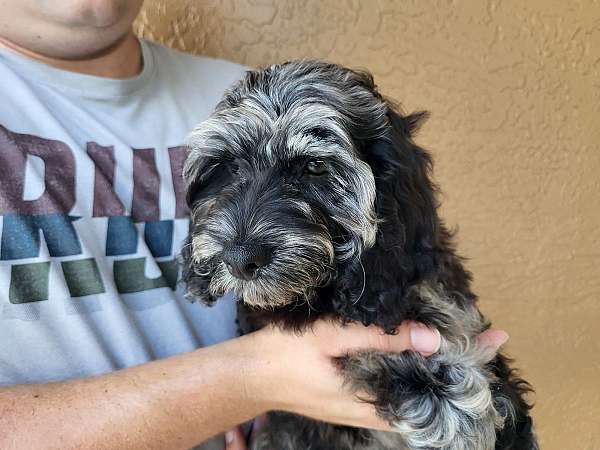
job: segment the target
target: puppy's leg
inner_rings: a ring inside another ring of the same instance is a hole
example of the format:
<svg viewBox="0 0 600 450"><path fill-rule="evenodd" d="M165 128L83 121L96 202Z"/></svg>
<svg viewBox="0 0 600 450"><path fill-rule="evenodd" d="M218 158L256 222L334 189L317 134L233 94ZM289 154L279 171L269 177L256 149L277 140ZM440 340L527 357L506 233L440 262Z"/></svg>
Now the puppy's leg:
<svg viewBox="0 0 600 450"><path fill-rule="evenodd" d="M320 440L318 431L319 427L324 425L310 419L284 412L275 411L268 413L267 423L258 432L251 446L251 450L292 450L321 449L318 446Z"/></svg>
<svg viewBox="0 0 600 450"><path fill-rule="evenodd" d="M358 392L363 392L367 401L373 402L381 416L386 419L403 438L409 449L479 450L494 450L496 440L496 430L503 427L505 420L512 420L513 412L511 400L503 391L492 392L492 385L498 385L498 377L487 363L494 357L493 350L477 346L473 338L485 327L483 318L474 305L456 301L444 294L443 287L424 283L415 287L413 294L419 297L419 309L412 318L429 323L437 323L442 335L440 350L435 355L426 358L415 352L407 351L400 354L384 354L376 352L367 352L345 358L340 363L348 384Z"/></svg>
<svg viewBox="0 0 600 450"><path fill-rule="evenodd" d="M329 424L313 420L309 418L282 412L273 412L268 414L270 420L267 427L262 429L253 444L251 450L407 450L401 441L400 435Z"/></svg>
<svg viewBox="0 0 600 450"><path fill-rule="evenodd" d="M366 400L374 403L380 416L389 422L410 449L479 450L494 450L496 429L503 425L504 419L496 410L490 388L490 373L475 364L450 362L441 355L427 359L414 352L408 351L396 355L368 352L349 357L342 362L342 368L347 381L358 393L364 393Z"/></svg>

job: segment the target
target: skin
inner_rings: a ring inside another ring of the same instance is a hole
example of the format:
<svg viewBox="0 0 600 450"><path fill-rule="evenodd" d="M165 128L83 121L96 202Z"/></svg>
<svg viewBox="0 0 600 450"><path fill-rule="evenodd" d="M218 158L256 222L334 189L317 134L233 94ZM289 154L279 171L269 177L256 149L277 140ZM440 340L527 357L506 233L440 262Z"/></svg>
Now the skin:
<svg viewBox="0 0 600 450"><path fill-rule="evenodd" d="M346 391L337 370L331 362L331 357L366 348L376 348L385 351L398 351L418 347L426 356L438 349L439 335L432 330L420 329L422 334L418 341L410 338L416 324L403 324L395 336L384 335L378 328L353 325L342 327L323 321L301 336L269 328L207 348L92 378L45 384L12 386L0 389L0 449L50 448L73 449L80 448L117 449L186 449L269 410L284 410L332 422L387 430L387 424L379 420L370 406L356 401L354 395Z"/></svg>
<svg viewBox="0 0 600 450"><path fill-rule="evenodd" d="M289 334L271 327L221 344L96 377L53 383L0 387L0 449L52 448L135 449L187 449L219 433L229 429L227 450L243 450L247 446L236 425L274 409L288 411L335 423L388 430L387 424L378 419L372 407L357 401L354 395L346 391L331 359L357 350L372 349L394 352L413 349L427 356L439 349L439 333L413 323L402 324L395 336L384 335L379 329L355 324L344 327L322 320L302 335ZM0 45L33 59L60 69L109 78L127 78L137 75L142 68L141 49L130 28L143 0L63 0L59 3L48 0L0 0ZM489 330L480 336L480 344L498 348L507 338L506 332Z"/></svg>
<svg viewBox="0 0 600 450"><path fill-rule="evenodd" d="M97 76L113 78L127 78L138 74L142 67L141 49L132 31L132 23L137 15L142 4L142 0L62 0L58 2L51 0L0 0L0 45L57 68Z"/></svg>

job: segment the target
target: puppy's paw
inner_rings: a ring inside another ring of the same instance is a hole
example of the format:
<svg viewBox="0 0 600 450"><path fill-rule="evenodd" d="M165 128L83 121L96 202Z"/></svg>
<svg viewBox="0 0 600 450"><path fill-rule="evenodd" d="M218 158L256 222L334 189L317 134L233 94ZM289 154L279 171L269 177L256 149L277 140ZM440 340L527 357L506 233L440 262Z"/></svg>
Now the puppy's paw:
<svg viewBox="0 0 600 450"><path fill-rule="evenodd" d="M483 450L494 450L496 438L496 429L503 427L504 419L496 410L490 389L490 374L477 364L466 364L448 363L441 354L427 359L411 350L398 354L384 354L376 352L367 352L347 357L341 364L347 382L361 398L374 404L380 416L389 422L394 430L400 433L408 449Z"/></svg>

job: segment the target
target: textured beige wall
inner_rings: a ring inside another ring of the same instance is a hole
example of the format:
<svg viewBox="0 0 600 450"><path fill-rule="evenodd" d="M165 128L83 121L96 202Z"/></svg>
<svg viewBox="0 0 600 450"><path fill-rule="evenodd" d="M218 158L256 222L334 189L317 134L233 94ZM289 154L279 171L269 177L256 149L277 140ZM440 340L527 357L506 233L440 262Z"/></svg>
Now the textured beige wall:
<svg viewBox="0 0 600 450"><path fill-rule="evenodd" d="M459 249L469 259L484 312L512 335L507 348L537 390L535 414L543 449L577 450L600 449L600 74L600 3L596 0L425 1L311 0L168 1L148 0L136 27L142 35L182 50L224 58L255 66L297 57L323 57L349 66L370 68L383 92L401 101L407 110L426 108L433 113L417 140L435 154L436 177L445 192L443 213L450 225L460 224Z"/></svg>

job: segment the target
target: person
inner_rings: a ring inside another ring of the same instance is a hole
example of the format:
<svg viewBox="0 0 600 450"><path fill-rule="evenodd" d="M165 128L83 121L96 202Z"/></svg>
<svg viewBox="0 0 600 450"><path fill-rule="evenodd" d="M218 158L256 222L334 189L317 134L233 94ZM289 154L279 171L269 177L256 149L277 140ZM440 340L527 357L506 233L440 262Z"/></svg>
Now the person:
<svg viewBox="0 0 600 450"><path fill-rule="evenodd" d="M317 322L312 330L296 336L271 327L237 338L233 298L226 298L210 309L187 302L177 281L177 254L189 224L180 174L185 152L182 142L193 126L208 116L227 86L242 75L245 67L229 62L187 55L135 38L131 27L143 0L66 0L59 3L39 0L7 0L1 4L0 25L0 276L0 448L190 448L228 429L226 448L243 450L247 444L236 425L272 409L284 410L340 424L387 429L370 406L360 402L344 388L330 358L361 349L389 351L415 350L429 356L439 347L439 333L416 323L402 323L396 336L387 336L374 327ZM479 337L484 344L497 347L508 338L503 331L489 330ZM214 448L223 448L223 438L212 440Z"/></svg>

